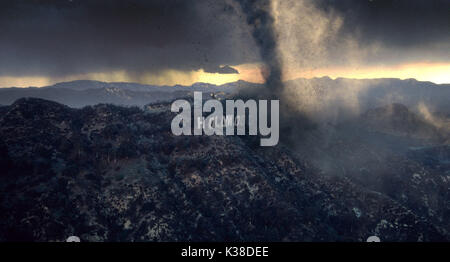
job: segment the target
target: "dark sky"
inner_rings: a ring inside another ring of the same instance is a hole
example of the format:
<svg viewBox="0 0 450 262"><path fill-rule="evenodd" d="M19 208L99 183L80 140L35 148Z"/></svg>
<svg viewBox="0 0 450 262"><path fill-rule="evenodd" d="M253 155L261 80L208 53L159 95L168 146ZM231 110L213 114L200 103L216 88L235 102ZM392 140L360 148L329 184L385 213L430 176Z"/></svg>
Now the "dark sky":
<svg viewBox="0 0 450 262"><path fill-rule="evenodd" d="M346 18L344 27L345 33L354 33L355 29L359 30L360 41L381 41L389 45L400 46L420 45L437 41L448 41L450 38L450 1L446 0L374 0L370 1L360 0L316 0L317 6L324 10L335 10L341 14Z"/></svg>
<svg viewBox="0 0 450 262"><path fill-rule="evenodd" d="M245 24L232 8L224 2L207 0L181 0L177 1L157 0L150 1L138 0L107 0L37 1L14 0L0 2L0 75L28 75L32 74L56 76L68 74L99 72L124 69L132 73L169 69L186 70L194 70L202 68L209 72L231 73L229 68L219 68L220 64L238 64L257 59L257 50L248 47L253 44L250 33L245 30Z"/></svg>
<svg viewBox="0 0 450 262"><path fill-rule="evenodd" d="M245 16L233 0L222 1L214 0L74 0L70 1L58 0L2 0L0 4L0 76L26 76L33 75L54 77L94 72L106 72L114 70L124 70L132 74L161 71L167 69L186 70L197 70L202 68L207 72L235 73L232 68L219 66L258 62L260 58L260 54L253 38ZM339 32L339 38L356 37L361 44L377 42L391 51L390 55L373 58L375 60L426 60L450 62L450 0L318 0L313 2L324 12L333 11L342 16L344 23ZM404 49L415 50L411 53L403 53Z"/></svg>
<svg viewBox="0 0 450 262"><path fill-rule="evenodd" d="M450 0L316 0L316 7L327 12L334 11L344 18L344 23L340 31L340 38L355 37L361 46L376 43L389 50L383 57L369 57L376 63L379 59L387 63L389 59L398 60L424 60L450 62Z"/></svg>

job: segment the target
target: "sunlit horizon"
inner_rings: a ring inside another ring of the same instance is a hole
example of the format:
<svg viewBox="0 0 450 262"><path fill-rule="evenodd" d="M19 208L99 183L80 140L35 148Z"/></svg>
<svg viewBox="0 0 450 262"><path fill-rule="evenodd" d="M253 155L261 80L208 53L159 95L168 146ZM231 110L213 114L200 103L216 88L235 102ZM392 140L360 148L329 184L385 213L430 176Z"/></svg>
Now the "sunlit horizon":
<svg viewBox="0 0 450 262"><path fill-rule="evenodd" d="M41 87L50 86L62 82L67 82L79 80L89 80L105 82L127 82L152 85L165 86L181 85L188 86L197 83L207 83L217 85L235 82L241 80L253 83L264 83L264 78L262 72L264 67L259 64L244 64L234 66L239 72L239 74L229 74L207 73L202 70L190 71L164 70L164 72L143 74L136 76L132 76L123 71L81 74L63 77L25 76L26 77L4 76L0 76L0 88L15 87ZM285 69L283 81L287 81L302 78L310 79L315 78L328 77L332 79L340 78L357 79L380 79L384 78L415 79L418 81L425 81L432 82L436 84L450 84L450 64L440 63L412 63L408 64L389 66L379 66L329 67L309 69Z"/></svg>

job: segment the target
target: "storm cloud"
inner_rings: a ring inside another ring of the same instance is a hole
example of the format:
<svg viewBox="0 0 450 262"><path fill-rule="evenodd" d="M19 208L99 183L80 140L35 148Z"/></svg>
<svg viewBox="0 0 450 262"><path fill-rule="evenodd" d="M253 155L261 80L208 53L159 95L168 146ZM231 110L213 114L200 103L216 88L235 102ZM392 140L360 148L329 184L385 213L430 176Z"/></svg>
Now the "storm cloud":
<svg viewBox="0 0 450 262"><path fill-rule="evenodd" d="M389 46L395 46L406 47L450 40L450 1L446 0L343 0L337 1L333 0L316 0L316 6L326 12L335 11L345 18L341 33L356 35L361 42L366 42L379 41L384 43Z"/></svg>
<svg viewBox="0 0 450 262"><path fill-rule="evenodd" d="M353 39L360 48L372 47L372 51L365 53L369 54L364 58L364 62L371 63L399 63L419 60L445 62L450 62L450 14L450 1L446 0L341 0L318 0L313 2L317 9L327 16L341 17L342 22L333 43L329 43L329 50L335 50L330 54L330 58L338 62L341 58L338 51L340 47L349 48L344 44L347 39Z"/></svg>
<svg viewBox="0 0 450 262"><path fill-rule="evenodd" d="M206 69L220 73L230 73L231 68L225 67L221 69L221 65L258 61L258 51L253 48L254 44L250 32L246 29L245 19L230 5L223 1L197 0L167 1L163 0L151 1L137 0L121 1L117 0L83 1L79 0L65 1L29 1L16 0L0 2L0 75L40 75L53 76L122 70L135 74L161 71L166 69L179 70L191 70Z"/></svg>
<svg viewBox="0 0 450 262"><path fill-rule="evenodd" d="M215 68L204 68L204 71L208 73L212 73L227 74L239 74L239 71L232 67L228 65L224 65L226 66L222 66Z"/></svg>
<svg viewBox="0 0 450 262"><path fill-rule="evenodd" d="M275 1L242 1L240 5L233 0L148 0L98 0L94 1L80 0L7 0L0 2L0 76L41 76L56 77L97 72L123 71L136 76L150 72L156 74L168 69L173 70L189 71L202 69L206 72L223 73L236 73L232 67L244 63L266 63L272 71L268 79L280 79L281 70L275 49L285 48L301 65L314 64L317 60L340 65L353 56L357 57L359 63L401 63L407 61L450 61L450 1L444 0L316 0L304 0L312 9L301 8L294 15L299 18L306 17L311 20L302 31L290 31L313 36L318 34L309 25L323 25L319 53L307 49L317 44L307 37L303 41L296 41L300 46L294 48L279 44L280 31L292 21L286 19L274 29L269 27L269 38L263 38L254 24L271 18L270 4ZM261 6L261 2L265 3L263 20L252 17L252 7ZM279 0L285 11L297 1ZM331 23L323 22L324 17ZM284 44L292 46L288 40ZM281 12L278 17L285 16Z"/></svg>

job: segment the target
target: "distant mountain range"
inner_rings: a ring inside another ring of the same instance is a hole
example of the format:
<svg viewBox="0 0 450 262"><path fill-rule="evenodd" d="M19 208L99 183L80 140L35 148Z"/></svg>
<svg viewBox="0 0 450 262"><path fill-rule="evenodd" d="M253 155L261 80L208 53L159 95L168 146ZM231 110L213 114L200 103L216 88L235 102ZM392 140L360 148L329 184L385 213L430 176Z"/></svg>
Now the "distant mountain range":
<svg viewBox="0 0 450 262"><path fill-rule="evenodd" d="M242 82L237 82L225 85L219 86L203 83L197 83L191 86L183 86L179 85L173 86L159 86L145 85L134 83L109 83L96 81L82 80L60 83L50 86L42 87L14 88L0 88L0 104L5 105L11 104L16 100L23 97L32 97L46 99L61 103L73 107L80 107L102 103L130 106L142 106L150 103L173 100L174 98L189 96L192 92L196 91L217 93L218 92L225 92L229 93L234 91L242 85L249 85L248 83Z"/></svg>
<svg viewBox="0 0 450 262"><path fill-rule="evenodd" d="M321 78L301 79L286 82L286 89L291 90L295 90L294 94L298 94L296 100L300 101L305 101L306 107L310 106L309 101L310 98L321 104L320 110L325 111L330 114L339 112L344 115L346 111L352 111L356 116L370 109L381 107L396 103L404 105L414 111L419 111L420 107L425 106L431 112L442 112L448 114L450 113L450 103L448 103L450 96L450 84L437 84L430 82L424 82L413 79L399 80L401 79L351 79L341 78L333 79L326 77Z"/></svg>
<svg viewBox="0 0 450 262"><path fill-rule="evenodd" d="M65 82L39 88L34 87L24 88L0 88L0 105L10 105L16 100L23 97L33 97L51 100L73 107L80 107L102 103L108 103L128 106L132 105L141 106L151 103L172 100L179 97L183 97L191 95L193 91L198 91L212 93L222 92L228 94L233 93L245 87L256 87L260 85L241 81L220 85L215 85L203 83L197 83L191 86L158 86L133 83L108 83L96 81L80 80L79 81ZM349 97L357 99L361 112L368 109L395 103L400 103L412 109L416 108L420 103L424 103L433 111L450 113L450 104L448 100L450 96L450 84L436 84L429 82L423 82L412 79L403 80L397 79L373 79L361 80L338 78L334 80L327 77L308 79L299 79L285 82L288 89L299 91L299 101L303 97L313 95L333 106L337 103L346 103Z"/></svg>

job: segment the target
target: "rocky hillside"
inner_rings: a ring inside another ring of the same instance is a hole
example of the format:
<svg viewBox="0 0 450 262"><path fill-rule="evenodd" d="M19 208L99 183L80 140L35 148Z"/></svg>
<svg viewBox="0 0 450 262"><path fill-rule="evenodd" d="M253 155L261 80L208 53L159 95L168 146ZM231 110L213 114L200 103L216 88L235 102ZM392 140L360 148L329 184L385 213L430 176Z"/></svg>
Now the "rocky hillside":
<svg viewBox="0 0 450 262"><path fill-rule="evenodd" d="M365 188L376 191L393 199L412 210L416 214L437 225L442 229L444 234L448 234L450 227L449 219L450 211L450 147L448 141L450 134L445 129L439 128L401 104L394 104L369 110L356 119L345 122L335 126L327 126L311 134L303 141L294 146L293 150L319 169L321 173L330 176L344 177Z"/></svg>
<svg viewBox="0 0 450 262"><path fill-rule="evenodd" d="M387 106L371 109L362 115L361 119L367 127L373 131L389 134L396 136L404 136L421 139L441 139L438 128L437 128L411 111L405 105L393 103Z"/></svg>
<svg viewBox="0 0 450 262"><path fill-rule="evenodd" d="M20 99L11 105L0 109L0 240L63 241L69 236L76 235L84 241L365 241L369 236L376 235L384 241L449 241L449 226L438 219L449 219L448 209L439 209L439 218L430 219L411 197L404 201L384 191L344 176L327 176L313 163L301 157L281 145L273 148L254 147L253 138L230 136L173 136L170 130L170 122L174 116L168 111L170 104L162 104L142 110L137 108L126 108L103 104L76 109L42 99ZM411 178L419 181L415 186L426 193L434 188L431 183L443 185L433 174L411 173ZM448 202L448 194L438 196L439 200L429 199L436 208L444 201ZM405 183L407 191L413 186ZM396 162L400 169L404 167L400 162Z"/></svg>

